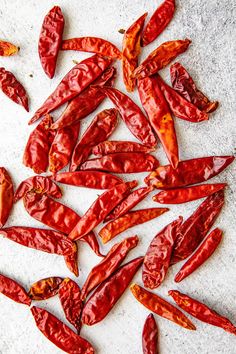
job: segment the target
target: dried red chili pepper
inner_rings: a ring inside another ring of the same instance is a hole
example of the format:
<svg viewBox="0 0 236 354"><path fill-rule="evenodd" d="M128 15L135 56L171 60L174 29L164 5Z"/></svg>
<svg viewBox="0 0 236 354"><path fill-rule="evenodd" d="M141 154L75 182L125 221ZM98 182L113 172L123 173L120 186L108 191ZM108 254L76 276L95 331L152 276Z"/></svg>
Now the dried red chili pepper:
<svg viewBox="0 0 236 354"><path fill-rule="evenodd" d="M148 147L132 141L105 141L93 147L92 152L92 154L101 156L110 154L114 153L125 152L140 152L147 153L155 151L155 148Z"/></svg>
<svg viewBox="0 0 236 354"><path fill-rule="evenodd" d="M216 312L204 304L176 290L170 290L168 293L174 300L177 304L180 307L189 314L203 322L219 327L232 334L236 335L236 327L227 318L220 315Z"/></svg>
<svg viewBox="0 0 236 354"><path fill-rule="evenodd" d="M205 262L214 252L218 246L221 241L223 232L220 229L216 228L210 233L202 243L197 250L187 261L181 268L179 272L176 274L175 278L175 282L180 282L191 274Z"/></svg>
<svg viewBox="0 0 236 354"><path fill-rule="evenodd" d="M1 41L0 39L0 56L11 56L17 54L19 50L19 47L18 47L11 43L6 41Z"/></svg>
<svg viewBox="0 0 236 354"><path fill-rule="evenodd" d="M157 288L163 281L165 277L169 267L172 253L175 241L177 237L180 226L184 218L180 217L174 221L169 224L158 233L151 242L146 253L144 258L144 262L142 272L142 276L144 287L152 289Z"/></svg>
<svg viewBox="0 0 236 354"><path fill-rule="evenodd" d="M168 105L160 88L157 81L157 76L151 76L153 77L148 77L138 80L138 88L140 99L149 119L151 125L153 129L156 133L162 144L169 161L174 168L178 167L179 157L178 148L178 144L175 129L174 122L169 109Z"/></svg>
<svg viewBox="0 0 236 354"><path fill-rule="evenodd" d="M103 320L107 315L119 299L129 285L135 274L140 267L143 261L143 257L139 257L127 263L121 267L111 276L101 284L87 301L83 309L82 314L82 323L88 325L93 325Z"/></svg>
<svg viewBox="0 0 236 354"><path fill-rule="evenodd" d="M78 247L76 243L74 241L73 246L74 250L73 251L71 254L64 256L64 258L67 268L77 277L79 276L78 259ZM95 235L94 236L95 238Z"/></svg>
<svg viewBox="0 0 236 354"><path fill-rule="evenodd" d="M106 58L95 55L91 57L84 60L72 68L62 80L59 84L55 90L46 100L40 108L36 111L34 115L29 122L29 124L32 124L45 114L49 113L62 105L75 97L89 85L97 78L101 75L104 70L112 63L111 59Z"/></svg>
<svg viewBox="0 0 236 354"><path fill-rule="evenodd" d="M161 215L170 209L166 208L150 208L148 209L143 209L129 212L122 216L110 222L106 225L99 231L99 235L102 239L102 243L106 243L120 233L136 225L138 225L146 222Z"/></svg>
<svg viewBox="0 0 236 354"><path fill-rule="evenodd" d="M209 231L213 225L221 210L224 204L224 192L225 191L221 190L205 199L190 217L183 223L179 229L177 238L172 255L171 262L173 264L186 258L192 254L202 241Z"/></svg>
<svg viewBox="0 0 236 354"><path fill-rule="evenodd" d="M86 117L94 111L102 102L106 96L99 90L93 87L89 86L69 102L66 108L62 114L56 122L52 125L51 129L59 129L67 126L72 124L78 120L80 120ZM114 82L116 74L116 68L112 67L105 70L103 74L93 83L100 86L112 86Z"/></svg>
<svg viewBox="0 0 236 354"><path fill-rule="evenodd" d="M145 183L153 186L159 189L167 189L185 186L198 183L204 182L217 175L224 170L227 166L233 162L235 156L211 156L209 157L197 158L183 161L179 162L179 166L175 169L170 165L162 166L158 167L155 171L151 172L145 179Z"/></svg>
<svg viewBox="0 0 236 354"><path fill-rule="evenodd" d="M157 349L158 343L158 330L156 322L154 317L153 314L149 314L144 324L142 335L142 342L143 354L158 354L158 347Z"/></svg>
<svg viewBox="0 0 236 354"><path fill-rule="evenodd" d="M50 278L41 279L38 281L32 284L28 293L31 299L34 300L39 301L44 300L50 298L58 294L60 284L63 282L63 278L59 277L48 277Z"/></svg>
<svg viewBox="0 0 236 354"><path fill-rule="evenodd" d="M225 188L227 185L226 183L221 183L217 184L208 184L193 186L190 187L173 189L165 191L162 191L154 196L152 197L153 201L163 204L179 204L188 202L199 199L205 197L206 197L220 190Z"/></svg>
<svg viewBox="0 0 236 354"><path fill-rule="evenodd" d="M174 63L170 68L172 87L181 95L188 101L194 104L198 108L202 111L209 113L215 111L219 104L217 101L211 102L197 87L195 83L192 78L184 67L179 63Z"/></svg>
<svg viewBox="0 0 236 354"><path fill-rule="evenodd" d="M137 67L138 63L138 57L141 51L140 40L142 31L147 14L146 13L136 20L125 32L123 39L122 59L123 75L123 80L126 87L127 91L131 92L135 90L134 89L136 84L136 80L132 76L133 71Z"/></svg>
<svg viewBox="0 0 236 354"><path fill-rule="evenodd" d="M119 49L112 43L108 41L101 38L95 37L76 37L78 38L74 38L63 40L62 43L61 49L64 50L71 50L89 52L99 54L105 57L109 57L113 59L121 59L122 54L121 53Z"/></svg>
<svg viewBox="0 0 236 354"><path fill-rule="evenodd" d="M137 246L139 240L137 236L133 236L126 239L114 245L100 263L95 266L90 272L84 284L82 289L81 296L82 300L85 300L89 293L96 287L104 281L115 272L130 251Z"/></svg>
<svg viewBox="0 0 236 354"><path fill-rule="evenodd" d="M164 1L156 10L153 14L146 26L142 35L141 43L143 47L154 41L163 31L167 26L173 17L175 9L175 0L164 0Z"/></svg>
<svg viewBox="0 0 236 354"><path fill-rule="evenodd" d="M132 76L138 79L153 75L166 66L179 55L187 50L191 42L188 38L184 40L179 40L169 41L162 44L157 48L150 54L148 56L134 71Z"/></svg>
<svg viewBox="0 0 236 354"><path fill-rule="evenodd" d="M43 22L40 34L38 46L38 51L41 63L42 66L47 76L52 79L54 75L55 71L57 58L60 48L63 34L64 24L64 19L60 6L54 6L47 14L44 19Z"/></svg>
<svg viewBox="0 0 236 354"><path fill-rule="evenodd" d="M15 281L12 279L2 274L0 274L0 293L8 297L16 302L24 304L30 306L31 302L31 300L24 288Z"/></svg>
<svg viewBox="0 0 236 354"><path fill-rule="evenodd" d="M10 71L5 70L5 68L1 67L0 70L0 88L6 96L8 96L11 100L20 105L24 107L27 112L29 111L28 104L28 97L25 89L23 86Z"/></svg>
<svg viewBox="0 0 236 354"><path fill-rule="evenodd" d="M72 156L70 168L70 171L75 171L83 162L87 160L88 156L91 154L92 148L98 143L107 139L113 132L117 125L118 115L118 111L113 108L111 109L106 109L101 112L94 118L92 122L87 129L80 140L75 147Z"/></svg>
<svg viewBox="0 0 236 354"><path fill-rule="evenodd" d="M73 354L79 354L83 353L88 354L94 354L95 352L91 344L86 340L74 332L67 326L56 317L49 312L41 308L33 306L31 309L32 314L34 317L36 324L38 328L44 335L46 337L53 343L62 350L68 353Z"/></svg>
<svg viewBox="0 0 236 354"><path fill-rule="evenodd" d="M145 145L153 148L156 144L156 139L152 131L150 124L141 110L131 99L131 98L126 95L120 91L114 88L108 87L106 86L102 87L94 86L97 88L109 98L117 108L123 120L133 135Z"/></svg>
<svg viewBox="0 0 236 354"><path fill-rule="evenodd" d="M4 167L0 167L0 228L3 227L7 220L12 209L13 203L14 193L13 184L10 176L8 172Z"/></svg>

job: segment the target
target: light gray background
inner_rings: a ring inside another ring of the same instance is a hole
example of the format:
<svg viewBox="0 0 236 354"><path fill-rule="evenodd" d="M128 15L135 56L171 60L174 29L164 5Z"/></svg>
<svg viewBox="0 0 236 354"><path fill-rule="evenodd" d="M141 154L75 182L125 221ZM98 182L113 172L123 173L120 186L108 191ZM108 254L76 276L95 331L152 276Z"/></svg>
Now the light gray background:
<svg viewBox="0 0 236 354"><path fill-rule="evenodd" d="M210 155L221 155L234 154L236 145L235 114L235 76L236 72L235 49L235 23L236 13L234 0L219 0L202 1L177 1L177 10L173 21L154 43L145 48L140 59L144 59L148 53L166 40L188 38L192 39L192 44L188 51L178 59L190 72L200 88L212 98L220 100L220 108L210 116L210 121L194 125L176 118L176 124L181 158L185 159ZM29 134L34 127L26 125L33 113L56 86L73 65L72 60L80 61L89 54L72 52L60 52L54 80L48 80L42 69L38 58L37 47L39 33L44 16L55 3L52 1L0 0L0 39L12 41L21 47L19 55L8 58L0 57L0 65L13 72L24 85L30 96L30 111L29 115L0 92L0 164L9 170L16 186L24 179L32 175L31 171L22 165L22 154ZM224 229L224 240L211 259L193 275L178 285L174 284L173 277L181 265L174 266L170 271L165 282L156 292L166 298L169 289L179 289L206 303L236 323L236 308L235 297L236 283L235 260L236 243L235 220L235 163L212 182L228 182L229 186L226 195L226 204L215 225ZM118 30L127 28L146 11L151 15L161 1L89 0L77 0L64 1L58 0L57 4L62 7L66 22L64 34L64 38L89 35L102 37L111 41L121 49L122 37ZM103 322L92 327L82 329L82 334L93 343L98 353L105 354L141 354L141 334L144 321L149 312L134 299L130 292L126 291L123 297ZM156 316L159 329L160 353L165 354L236 354L236 337L216 328L194 320L198 331L190 332L166 320ZM62 353L52 344L38 331L27 307L16 304L5 297L0 295L0 352L4 354L18 354ZM16 279L27 288L38 279L54 275L71 276L61 257L25 248L0 237L0 272ZM102 251L107 252L114 243L136 233L140 238L140 245L130 254L129 259L144 254L151 240L160 229L179 215L188 217L202 201L198 201L178 206L172 206L170 211L156 220L127 231L105 247ZM61 200L82 214L95 199L100 191L63 187L64 195ZM99 260L86 245L81 245L79 261L80 269L79 284L82 285L89 271ZM7 225L43 226L25 212L22 202L17 202ZM65 320L57 297L39 304L51 311L68 324ZM113 135L113 139L134 139L121 121L119 127ZM138 208L157 206L149 197L138 206ZM121 79L120 63L115 63L120 71L116 86L124 91L124 86ZM155 153L163 164L167 162L161 147ZM138 178L141 184L146 174L124 177L127 179ZM91 121L93 114L81 124L83 131ZM105 101L98 111L112 106L110 102ZM169 68L162 71L162 75L169 81ZM134 279L141 284L141 271ZM137 91L131 96L139 103Z"/></svg>

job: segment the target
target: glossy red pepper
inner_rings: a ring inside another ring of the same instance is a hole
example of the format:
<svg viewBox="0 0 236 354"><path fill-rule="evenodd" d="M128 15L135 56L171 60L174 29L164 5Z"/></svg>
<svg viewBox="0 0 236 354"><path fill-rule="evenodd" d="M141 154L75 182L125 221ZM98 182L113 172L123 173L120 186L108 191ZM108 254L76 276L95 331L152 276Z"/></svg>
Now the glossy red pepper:
<svg viewBox="0 0 236 354"><path fill-rule="evenodd" d="M8 172L4 167L0 167L0 228L4 226L7 221L8 218L12 209L13 203L14 194L13 183L11 178Z"/></svg>
<svg viewBox="0 0 236 354"><path fill-rule="evenodd" d="M31 302L31 300L24 288L15 281L12 279L2 274L0 274L0 293L1 293L14 301L18 303L21 303L30 306Z"/></svg>
<svg viewBox="0 0 236 354"><path fill-rule="evenodd" d="M92 152L92 154L101 156L110 154L114 153L125 152L140 152L147 153L155 151L155 148L148 147L132 141L105 141L93 147Z"/></svg>
<svg viewBox="0 0 236 354"><path fill-rule="evenodd" d="M0 39L0 56L11 56L17 54L20 48L11 43L6 41L1 41Z"/></svg>
<svg viewBox="0 0 236 354"><path fill-rule="evenodd" d="M64 256L64 258L67 268L77 277L79 276L78 259L78 248L77 243L74 242L73 245L73 252L68 255Z"/></svg>
<svg viewBox="0 0 236 354"><path fill-rule="evenodd" d="M60 284L63 282L63 278L59 277L48 277L50 278L41 279L33 284L32 284L28 293L31 299L34 300L39 301L44 300L50 298L58 294Z"/></svg>
<svg viewBox="0 0 236 354"><path fill-rule="evenodd" d="M142 335L142 344L143 354L158 354L158 330L156 322L154 317L153 314L149 314L144 324Z"/></svg>

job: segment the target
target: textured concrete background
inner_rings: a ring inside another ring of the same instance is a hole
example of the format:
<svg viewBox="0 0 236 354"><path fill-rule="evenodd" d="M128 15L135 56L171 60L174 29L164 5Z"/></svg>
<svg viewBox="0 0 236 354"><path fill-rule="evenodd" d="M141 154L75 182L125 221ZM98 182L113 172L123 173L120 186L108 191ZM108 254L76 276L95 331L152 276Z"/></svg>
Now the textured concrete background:
<svg viewBox="0 0 236 354"><path fill-rule="evenodd" d="M195 125L178 119L176 121L181 159L211 155L225 155L234 153L236 145L235 112L235 77L236 73L235 46L235 24L236 12L234 0L219 0L200 1L190 0L177 2L177 10L174 19L162 35L152 44L143 50L141 60L157 46L167 40L191 38L192 44L188 51L178 59L190 72L200 88L212 98L220 100L220 108L211 116L209 121ZM52 1L0 0L0 38L14 42L22 48L18 56L7 58L0 58L0 65L13 72L24 85L30 95L30 113L26 114L22 108L16 105L0 92L0 165L10 170L15 186L33 173L21 164L22 154L29 134L33 127L28 127L27 122L32 114L50 93L73 65L72 60L81 60L89 54L70 52L60 53L55 78L49 81L40 65L37 52L38 37L43 17L54 4ZM176 288L193 296L209 305L236 323L236 308L235 299L236 283L235 260L236 243L235 220L236 209L234 196L236 164L230 167L211 182L228 182L229 186L226 193L226 204L215 225L224 229L224 240L211 259L193 275L177 286L173 281L173 277L181 265L174 266L170 271L165 282L156 292L166 298L169 289ZM121 27L125 29L144 12L152 13L161 1L89 0L77 0L63 1L58 0L57 4L62 7L66 22L64 38L88 35L100 36L111 41L121 48L122 36L118 31ZM142 307L127 290L123 297L103 322L92 327L82 329L82 334L93 343L99 354L141 354L141 334L144 321L149 312ZM0 295L0 352L4 354L16 354L62 353L59 349L49 342L37 329L28 309ZM192 333L156 315L160 333L160 353L165 354L236 354L236 338L215 327L209 326L194 320L198 330ZM25 248L1 237L0 242L0 272L16 279L27 288L38 279L52 275L71 276L60 257ZM129 260L144 253L151 240L160 229L179 215L188 217L202 201L198 201L178 206L172 206L170 211L158 219L130 230L118 237L104 248L105 253L116 242L135 233L140 237L140 245L130 253ZM65 187L63 201L82 214L101 192L79 188ZM77 281L82 285L89 271L99 260L86 245L80 245L80 276ZM41 226L25 212L21 201L15 206L7 225L22 225ZM39 304L66 322L57 297ZM112 139L134 139L121 121ZM138 206L138 208L157 206L150 197ZM156 154L162 163L166 163L166 158L159 147ZM129 181L134 177L139 179L141 184L145 174L140 174L135 176L128 176ZM169 68L162 71L162 75L169 81ZM94 114L83 122L83 131L90 122ZM99 110L113 106L106 100ZM120 76L117 81L117 87L124 90ZM134 279L141 284L141 271ZM132 96L139 103L137 92Z"/></svg>

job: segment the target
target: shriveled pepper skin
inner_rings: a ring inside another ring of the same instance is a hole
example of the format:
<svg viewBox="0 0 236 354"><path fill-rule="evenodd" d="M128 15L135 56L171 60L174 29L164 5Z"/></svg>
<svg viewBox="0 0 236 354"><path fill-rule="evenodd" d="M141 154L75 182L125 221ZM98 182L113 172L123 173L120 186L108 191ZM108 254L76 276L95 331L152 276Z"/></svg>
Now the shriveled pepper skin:
<svg viewBox="0 0 236 354"><path fill-rule="evenodd" d="M63 34L64 24L64 18L60 6L54 6L48 13L45 17L42 26L39 39L38 46L38 51L42 67L48 77L51 79L53 78L55 72L56 64L58 53L60 49Z"/></svg>
<svg viewBox="0 0 236 354"><path fill-rule="evenodd" d="M38 328L44 335L47 338L58 347L62 350L68 353L73 354L94 354L95 352L91 344L86 340L74 332L67 326L56 317L49 312L41 308L33 306L31 309L32 314L35 320L36 324Z"/></svg>
<svg viewBox="0 0 236 354"><path fill-rule="evenodd" d="M0 56L10 56L14 55L18 53L19 49L18 47L11 43L6 41L1 41L0 39Z"/></svg>
<svg viewBox="0 0 236 354"><path fill-rule="evenodd" d="M48 278L42 279L31 285L30 289L28 293L31 299L34 300L39 301L44 300L50 298L58 294L60 284L63 282L63 278L59 277L50 277Z"/></svg>
<svg viewBox="0 0 236 354"><path fill-rule="evenodd" d="M8 172L4 167L0 167L0 228L3 227L7 220L12 209L13 203L14 194L13 183L10 176Z"/></svg>
<svg viewBox="0 0 236 354"><path fill-rule="evenodd" d="M114 153L125 152L140 152L147 153L155 151L155 149L140 144L132 141L104 141L97 145L92 149L92 154L101 156L110 154Z"/></svg>
<svg viewBox="0 0 236 354"><path fill-rule="evenodd" d="M204 304L192 298L191 297L176 290L170 290L168 293L174 300L178 306L191 315L196 318L203 322L219 327L232 334L236 335L236 327L227 318L222 316Z"/></svg>
<svg viewBox="0 0 236 354"><path fill-rule="evenodd" d="M139 257L127 263L121 267L110 277L101 284L87 301L83 309L82 316L82 323L90 326L95 324L103 320L107 315L120 298L129 285L133 278L136 273L140 267L143 261L143 257Z"/></svg>
<svg viewBox="0 0 236 354"><path fill-rule="evenodd" d="M77 243L74 242L73 245L73 252L68 255L64 256L64 258L67 268L77 277L79 276L78 259L78 248Z"/></svg>
<svg viewBox="0 0 236 354"><path fill-rule="evenodd" d="M151 172L145 179L145 183L153 186L159 189L168 189L185 186L198 183L204 182L217 175L221 172L229 165L234 161L234 156L211 156L205 157L192 159L183 161L180 161L178 166L175 170L171 165L162 166L158 167L155 171Z"/></svg>
<svg viewBox="0 0 236 354"><path fill-rule="evenodd" d="M0 274L0 293L8 297L14 301L20 303L30 306L31 302L31 300L24 288L15 281L12 279L2 274Z"/></svg>
<svg viewBox="0 0 236 354"><path fill-rule="evenodd" d="M143 354L158 354L158 330L156 322L154 317L153 314L149 314L144 324L142 335L142 344Z"/></svg>

